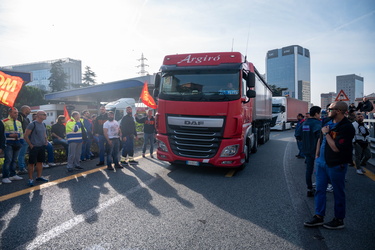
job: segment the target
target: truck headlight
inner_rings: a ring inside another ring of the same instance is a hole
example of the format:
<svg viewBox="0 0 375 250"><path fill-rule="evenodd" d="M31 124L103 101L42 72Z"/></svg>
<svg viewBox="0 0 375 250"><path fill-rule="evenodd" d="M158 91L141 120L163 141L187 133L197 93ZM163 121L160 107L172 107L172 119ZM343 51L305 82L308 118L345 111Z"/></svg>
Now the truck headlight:
<svg viewBox="0 0 375 250"><path fill-rule="evenodd" d="M222 151L220 156L223 157L231 157L237 154L239 146L238 144L236 145L232 145L225 147Z"/></svg>
<svg viewBox="0 0 375 250"><path fill-rule="evenodd" d="M162 151L167 152L168 152L168 149L165 143L161 141L158 141L158 146Z"/></svg>

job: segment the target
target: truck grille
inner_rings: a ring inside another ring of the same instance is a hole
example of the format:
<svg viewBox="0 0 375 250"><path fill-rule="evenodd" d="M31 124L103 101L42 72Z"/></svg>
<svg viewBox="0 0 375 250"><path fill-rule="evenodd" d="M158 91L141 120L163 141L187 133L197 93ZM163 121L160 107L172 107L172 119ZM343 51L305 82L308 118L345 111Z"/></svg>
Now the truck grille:
<svg viewBox="0 0 375 250"><path fill-rule="evenodd" d="M220 146L220 142L222 137L223 131L223 126L217 127L206 127L202 126L198 127L190 126L177 125L169 124L168 129L169 142L172 150L174 154L184 157L201 158L210 158L214 157L218 150Z"/></svg>

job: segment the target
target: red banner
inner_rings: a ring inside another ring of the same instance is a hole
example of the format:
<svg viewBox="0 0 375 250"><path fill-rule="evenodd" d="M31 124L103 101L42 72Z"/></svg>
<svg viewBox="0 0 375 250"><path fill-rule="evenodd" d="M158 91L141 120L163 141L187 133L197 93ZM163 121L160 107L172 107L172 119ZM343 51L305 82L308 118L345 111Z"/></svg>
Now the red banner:
<svg viewBox="0 0 375 250"><path fill-rule="evenodd" d="M67 109L66 105L64 105L64 111L65 121L66 121L64 124L65 126L66 122L68 122L70 119L69 113Z"/></svg>
<svg viewBox="0 0 375 250"><path fill-rule="evenodd" d="M141 98L143 103L147 106L153 109L156 109L157 107L157 106L153 98L149 93L148 89L148 85L147 82L145 82L141 93L140 98Z"/></svg>
<svg viewBox="0 0 375 250"><path fill-rule="evenodd" d="M23 85L23 80L19 77L8 75L1 71L0 72L0 103L7 106L12 107L13 107L14 104L19 92L21 89Z"/></svg>

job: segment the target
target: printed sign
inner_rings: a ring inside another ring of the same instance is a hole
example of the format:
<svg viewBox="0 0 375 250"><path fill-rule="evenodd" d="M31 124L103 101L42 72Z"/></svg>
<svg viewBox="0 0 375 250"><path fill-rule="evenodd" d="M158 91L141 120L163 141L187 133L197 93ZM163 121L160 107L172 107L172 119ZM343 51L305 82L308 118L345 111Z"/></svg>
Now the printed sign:
<svg viewBox="0 0 375 250"><path fill-rule="evenodd" d="M20 90L21 90L24 81L19 77L6 74L4 72L0 71L0 103L1 103L12 108L14 104Z"/></svg>

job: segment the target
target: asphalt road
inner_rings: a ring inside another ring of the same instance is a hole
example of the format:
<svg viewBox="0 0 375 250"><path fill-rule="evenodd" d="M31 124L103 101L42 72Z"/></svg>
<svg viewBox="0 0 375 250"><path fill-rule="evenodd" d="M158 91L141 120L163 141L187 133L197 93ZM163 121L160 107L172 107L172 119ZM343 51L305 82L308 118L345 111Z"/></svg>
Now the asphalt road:
<svg viewBox="0 0 375 250"><path fill-rule="evenodd" d="M347 217L345 221L346 228L342 230L330 230L322 228L305 228L302 223L311 218L314 210L314 199L306 197L306 190L304 176L305 167L303 161L294 156L297 150L292 131L271 132L271 140L260 147L257 153L252 155L248 166L240 172L222 169L175 166L150 158L139 158L139 166L130 166L112 173L95 166L97 160L81 163L85 170L68 174L64 166L55 167L44 170L44 176L50 179L50 183L32 188L26 188L26 180L0 185L0 217L1 249L375 249L375 181L369 176L358 176L352 167L348 169L347 180ZM328 193L327 198L327 221L333 217L333 193ZM368 166L368 170L375 172L373 166Z"/></svg>

